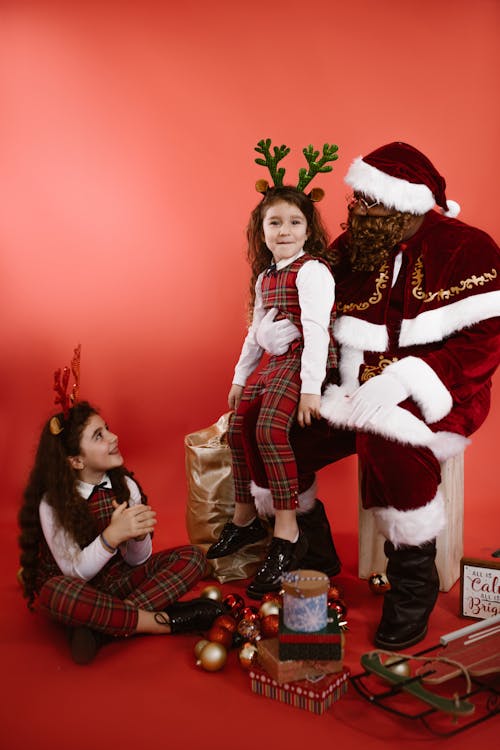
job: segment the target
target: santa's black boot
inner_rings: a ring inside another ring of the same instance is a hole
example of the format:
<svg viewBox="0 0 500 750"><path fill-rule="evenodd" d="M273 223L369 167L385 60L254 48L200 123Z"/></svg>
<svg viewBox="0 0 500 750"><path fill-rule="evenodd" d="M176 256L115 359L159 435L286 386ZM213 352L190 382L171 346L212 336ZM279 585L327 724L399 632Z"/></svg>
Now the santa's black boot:
<svg viewBox="0 0 500 750"><path fill-rule="evenodd" d="M340 573L341 563L336 551L329 522L322 502L316 498L313 508L309 512L297 513L297 523L301 532L305 535L308 542L308 551L300 563L302 568L320 571L331 577Z"/></svg>
<svg viewBox="0 0 500 750"><path fill-rule="evenodd" d="M404 546L397 548L389 541L385 542L384 551L388 559L386 574L391 587L384 595L382 618L375 636L375 644L378 648L397 651L406 649L422 640L426 636L429 617L437 599L439 588L439 578L435 564L436 548L435 539L420 546Z"/></svg>

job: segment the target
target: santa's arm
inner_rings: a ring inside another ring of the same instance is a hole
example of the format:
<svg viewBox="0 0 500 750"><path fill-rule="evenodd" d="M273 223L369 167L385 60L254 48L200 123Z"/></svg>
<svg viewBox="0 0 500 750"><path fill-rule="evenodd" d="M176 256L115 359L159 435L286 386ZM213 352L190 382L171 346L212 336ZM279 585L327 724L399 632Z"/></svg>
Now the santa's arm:
<svg viewBox="0 0 500 750"><path fill-rule="evenodd" d="M469 400L491 377L500 363L500 316L481 321L470 327L457 332L444 341L441 347L425 355L405 357L385 368L380 377L391 376L399 382L410 397L418 404L427 423L436 422L448 414L454 402L459 403L463 400Z"/></svg>

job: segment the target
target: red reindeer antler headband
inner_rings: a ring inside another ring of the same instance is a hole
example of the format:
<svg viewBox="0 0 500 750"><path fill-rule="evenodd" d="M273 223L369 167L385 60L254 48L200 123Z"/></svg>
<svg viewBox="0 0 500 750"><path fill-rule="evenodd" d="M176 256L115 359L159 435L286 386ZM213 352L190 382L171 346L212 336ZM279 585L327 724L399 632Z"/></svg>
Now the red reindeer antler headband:
<svg viewBox="0 0 500 750"><path fill-rule="evenodd" d="M54 401L55 404L60 404L64 419L68 418L69 410L74 404L78 402L80 379L80 366L81 344L74 349L74 352L70 367L64 367L61 374L60 368L54 372L54 382L53 389L57 394ZM53 435L58 435L64 428L57 416L50 419L50 430ZM70 392L68 395L68 388L70 373L72 373L74 378L74 383Z"/></svg>

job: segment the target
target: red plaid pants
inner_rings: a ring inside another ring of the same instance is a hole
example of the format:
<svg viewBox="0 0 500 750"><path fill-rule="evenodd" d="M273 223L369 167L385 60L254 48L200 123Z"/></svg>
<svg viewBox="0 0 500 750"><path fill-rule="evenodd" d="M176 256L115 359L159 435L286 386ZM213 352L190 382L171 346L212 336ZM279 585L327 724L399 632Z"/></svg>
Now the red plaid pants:
<svg viewBox="0 0 500 750"><path fill-rule="evenodd" d="M280 357L272 357L268 365L260 375L255 383L245 387L240 404L230 420L228 435L228 443L231 449L236 502L247 503L253 502L250 492L250 470L253 448L255 441L265 470L275 509L295 509L298 505L298 473L294 454L290 442L290 431L295 420L301 387L300 372L302 347ZM258 414L256 421L244 419L249 411L254 413L257 408ZM247 434L248 425L254 430L254 434Z"/></svg>
<svg viewBox="0 0 500 750"><path fill-rule="evenodd" d="M197 583L204 573L206 561L203 553L198 547L187 545L155 553L143 564L133 567L126 563L118 552L100 572L88 582L72 577L61 575L54 576L45 581L38 593L41 609L53 619L69 626L84 625L92 629L114 636L128 636L135 632L138 619L137 610L160 611L177 600ZM130 604L124 603L125 598Z"/></svg>

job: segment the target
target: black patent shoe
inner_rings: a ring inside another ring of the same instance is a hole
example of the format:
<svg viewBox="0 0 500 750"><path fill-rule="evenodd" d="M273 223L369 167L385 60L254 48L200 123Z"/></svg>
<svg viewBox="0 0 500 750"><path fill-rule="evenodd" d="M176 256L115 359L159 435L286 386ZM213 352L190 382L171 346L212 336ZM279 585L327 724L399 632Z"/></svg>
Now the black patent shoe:
<svg viewBox="0 0 500 750"><path fill-rule="evenodd" d="M211 559L229 556L243 547L261 540L267 537L267 532L257 517L248 525L246 526L239 526L231 522L227 522L224 526L217 542L211 545L206 554L207 559Z"/></svg>
<svg viewBox="0 0 500 750"><path fill-rule="evenodd" d="M94 659L101 644L99 635L96 631L84 626L77 626L71 630L69 635L71 657L76 664L83 665L90 663Z"/></svg>
<svg viewBox="0 0 500 750"><path fill-rule="evenodd" d="M294 543L278 537L273 537L266 559L253 580L247 588L246 593L250 598L260 599L266 592L279 591L281 587L282 573L296 569L307 551L307 538L300 532L298 541Z"/></svg>
<svg viewBox="0 0 500 750"><path fill-rule="evenodd" d="M207 598L200 597L187 601L174 603L166 608L165 611L168 616L167 623L162 612L155 614L155 619L163 624L170 625L171 633L185 633L203 631L209 630L215 619L219 616L228 612L227 607L220 602ZM163 616L163 620L159 619Z"/></svg>

